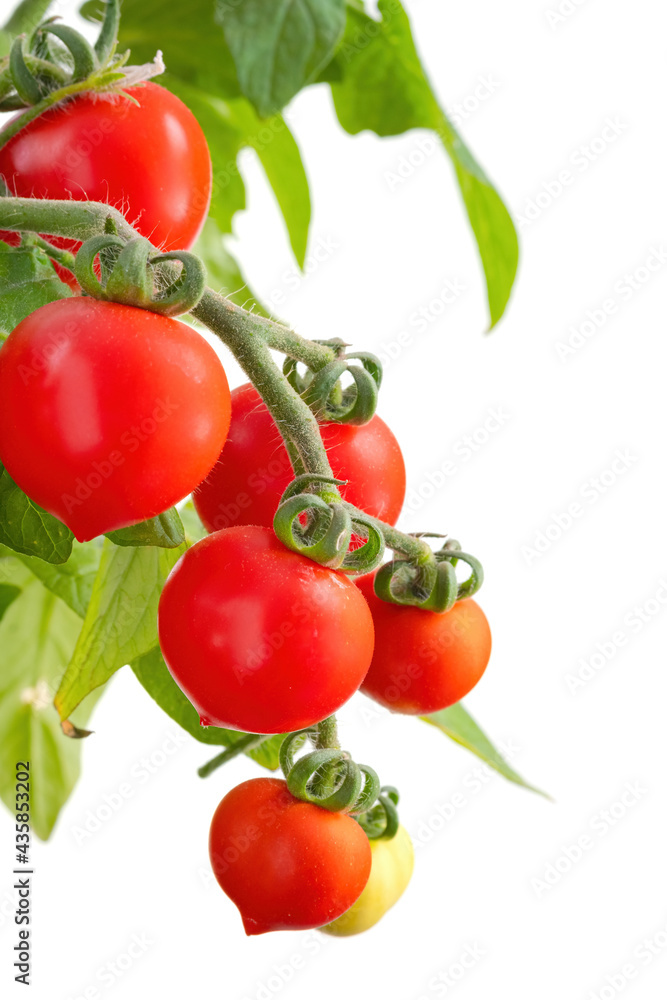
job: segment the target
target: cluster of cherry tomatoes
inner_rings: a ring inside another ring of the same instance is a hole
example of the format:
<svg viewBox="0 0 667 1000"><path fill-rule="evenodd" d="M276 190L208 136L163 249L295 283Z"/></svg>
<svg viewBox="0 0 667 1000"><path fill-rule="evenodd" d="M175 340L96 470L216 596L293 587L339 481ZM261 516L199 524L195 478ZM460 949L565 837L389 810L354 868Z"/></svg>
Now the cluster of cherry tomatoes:
<svg viewBox="0 0 667 1000"><path fill-rule="evenodd" d="M490 631L482 610L469 598L443 614L385 602L375 595L372 575L355 580L285 548L272 531L274 512L293 474L282 437L256 389L250 383L231 392L217 354L195 330L176 320L134 307L83 296L71 275L64 275L75 294L37 309L14 329L0 352L0 459L9 474L31 499L64 522L81 541L154 517L191 493L208 535L185 552L167 580L160 601L158 626L161 649L172 676L199 712L202 724L265 735L307 730L331 715L359 690L395 712L427 715L459 701L481 677L490 656ZM194 117L177 98L156 84L132 89L135 101L80 95L38 117L0 149L0 173L11 193L24 196L100 200L121 208L140 233L165 249L190 247L202 227L210 200L211 166L205 139ZM214 813L210 836L211 863L221 887L240 908L248 934L283 928L329 927L331 933L353 933L370 925L396 900L410 876L413 861L408 836L401 827L393 839L371 841L354 817L295 798L281 779L263 778L243 783L227 794ZM345 481L344 499L392 526L399 516L405 492L405 470L399 444L385 423L376 416L362 426L323 423L321 431L335 477ZM72 241L56 243L77 250Z"/></svg>

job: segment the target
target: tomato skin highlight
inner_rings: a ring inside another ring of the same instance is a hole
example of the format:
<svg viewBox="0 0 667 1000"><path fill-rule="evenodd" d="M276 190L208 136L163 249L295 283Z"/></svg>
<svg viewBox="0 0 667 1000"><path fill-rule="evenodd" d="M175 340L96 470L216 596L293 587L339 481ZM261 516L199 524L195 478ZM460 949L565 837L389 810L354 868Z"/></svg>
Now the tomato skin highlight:
<svg viewBox="0 0 667 1000"><path fill-rule="evenodd" d="M401 825L394 837L389 840L375 839L370 841L372 860L371 874L365 887L358 899L350 908L333 922L320 928L321 931L336 936L351 936L366 931L379 922L384 915L401 897L410 881L414 867L414 849L410 838L405 828Z"/></svg>
<svg viewBox="0 0 667 1000"><path fill-rule="evenodd" d="M187 249L196 241L206 218L211 197L212 169L206 139L194 115L176 96L157 84L150 82L126 89L139 105L121 96L105 97L88 93L77 95L38 116L0 149L0 173L11 193L20 197L101 201L120 209L139 233L164 250ZM56 244L76 252L79 242L56 237Z"/></svg>
<svg viewBox="0 0 667 1000"><path fill-rule="evenodd" d="M0 350L0 459L13 479L30 498L66 523L80 541L156 516L187 495L211 470L227 431L230 414L230 394L224 369L213 349L196 331L173 319L146 310L84 297L63 299L41 307L19 323Z"/></svg>
<svg viewBox="0 0 667 1000"><path fill-rule="evenodd" d="M172 676L200 714L202 724L266 734L293 731L311 726L335 712L358 689L369 667L373 649L373 627L370 611L358 588L345 575L325 568L283 546L271 529L255 526L240 526L211 534L191 547L181 558L166 581L159 604L158 627L161 650Z"/></svg>
<svg viewBox="0 0 667 1000"><path fill-rule="evenodd" d="M276 930L302 930L318 927L334 919L350 907L362 892L371 871L371 850L365 833L352 818L294 798L289 792L285 781L272 778L255 778L236 786L220 802L213 816L209 837L209 854L214 874L222 889L239 908L247 935L254 935Z"/></svg>
<svg viewBox="0 0 667 1000"><path fill-rule="evenodd" d="M294 477L288 454L276 425L258 393L250 383L232 390L232 418L229 434L219 462L194 495L194 504L205 527L210 532L235 525L256 524L270 527L281 496ZM398 442L386 424L376 414L369 423L360 427L342 424L326 423L320 425L322 439L328 453L334 476L350 482L340 490L344 499L372 515L393 525L398 518L405 495L405 467Z"/></svg>
<svg viewBox="0 0 667 1000"><path fill-rule="evenodd" d="M375 644L373 660L361 688L363 692L394 712L405 714L429 714L455 704L472 690L485 671L491 654L491 632L484 612L473 599L458 601L449 611L440 614L410 606L402 606L383 601L376 596L373 589L373 576L369 574L356 581L371 610L375 627Z"/></svg>

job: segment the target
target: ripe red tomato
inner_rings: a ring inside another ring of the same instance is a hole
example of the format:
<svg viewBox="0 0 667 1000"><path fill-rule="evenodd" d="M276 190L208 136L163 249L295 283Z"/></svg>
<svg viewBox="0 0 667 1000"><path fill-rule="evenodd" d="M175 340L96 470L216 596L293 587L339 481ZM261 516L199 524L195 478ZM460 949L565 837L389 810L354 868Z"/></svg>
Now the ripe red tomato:
<svg viewBox="0 0 667 1000"><path fill-rule="evenodd" d="M282 779L256 778L236 786L222 799L214 814L210 829L209 850L212 868L218 883L240 911L246 933L251 936L274 930L301 930L319 927L338 917L354 903L366 885L371 871L371 852L368 840L360 825L348 815L328 811L316 805L293 798Z"/></svg>
<svg viewBox="0 0 667 1000"><path fill-rule="evenodd" d="M459 601L448 611L441 614L415 607L392 604L378 598L373 591L373 576L369 574L357 582L370 607L375 627L375 648L371 666L361 687L363 692L393 711L406 714L427 714L441 710L459 701L476 685L487 667L491 651L491 633L485 614L473 599Z"/></svg>
<svg viewBox="0 0 667 1000"><path fill-rule="evenodd" d="M159 605L158 626L161 649L172 676L200 714L202 724L259 733L280 733L306 728L334 713L358 688L368 668L373 651L373 627L369 609L359 590L345 575L325 568L283 546L270 528L241 526L214 533L199 541L183 555L165 583Z"/></svg>
<svg viewBox="0 0 667 1000"><path fill-rule="evenodd" d="M212 182L211 160L204 135L192 112L175 96L157 84L149 82L126 90L139 104L122 97L83 93L53 107L32 121L0 149L0 174L11 192L19 197L103 201L121 210L142 235L164 250L187 249L195 242L208 213ZM58 245L74 250L80 245L73 240L57 240Z"/></svg>
<svg viewBox="0 0 667 1000"><path fill-rule="evenodd" d="M230 415L230 396L226 376L216 353L198 333L178 321L143 309L81 297L60 300L39 308L16 326L0 351L0 459L11 477L35 502L65 522L80 541L158 515L188 494L211 470L226 436Z"/></svg>
<svg viewBox="0 0 667 1000"><path fill-rule="evenodd" d="M208 532L235 525L253 524L271 526L281 495L294 477L288 455L276 425L252 384L246 384L232 391L232 418L229 435L219 462L193 496L197 511ZM405 493L405 468L399 445L389 428L377 415L368 424L361 426L330 423L321 425L320 429L335 477L350 482L341 492L346 500L370 514L392 524L398 519Z"/></svg>

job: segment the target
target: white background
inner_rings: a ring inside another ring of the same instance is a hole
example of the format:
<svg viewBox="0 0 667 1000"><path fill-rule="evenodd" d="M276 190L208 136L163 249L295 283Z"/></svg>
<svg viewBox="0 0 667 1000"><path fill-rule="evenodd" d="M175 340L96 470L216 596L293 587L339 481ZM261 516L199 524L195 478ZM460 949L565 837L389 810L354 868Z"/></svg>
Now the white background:
<svg viewBox="0 0 667 1000"><path fill-rule="evenodd" d="M549 24L555 2L408 2L418 45L444 106L463 105L462 132L517 216L534 215L523 229L520 275L506 320L487 337L484 292L476 253L447 159L437 150L392 190L387 176L409 161L424 133L383 141L367 134L352 140L336 125L327 88L311 90L294 101L290 121L302 147L315 203L311 241L337 244L297 288L281 219L252 154L244 160L250 209L237 219L237 250L250 282L266 300L276 288L289 293L280 313L306 335L343 338L385 355L406 331L412 340L387 366L380 411L404 445L414 506L429 474L450 458L458 471L403 523L406 528L449 531L482 559L488 576L480 600L491 621L495 643L491 666L466 705L494 739L506 746L517 770L554 796L552 803L477 769L477 760L419 721L381 714L368 719L368 702L359 695L340 713L344 745L402 789L402 820L419 844L414 878L401 903L370 934L345 941L287 932L246 939L236 910L210 879L205 845L213 807L233 784L260 773L252 761L238 760L203 783L194 772L210 752L190 739L167 755L160 748L177 730L123 669L95 713L81 780L48 845L35 844L34 997L52 1000L80 997L213 997L228 1000L376 995L401 1000L455 995L457 1000L510 996L516 1000L656 1000L667 984L665 653L667 557L665 546L664 288L667 271L664 182L664 15L657 3L580 0L561 21ZM0 925L2 977L9 980L12 947L10 822L1 816ZM556 351L607 299L617 308L566 360ZM83 843L77 831L126 782L133 795ZM106 965L121 962L135 933L150 942L120 977ZM566 682L598 651L598 670L573 692ZM453 304L440 308L447 281L466 287ZM489 412L500 408L505 417L495 433L483 430ZM461 443L468 433L480 444L467 461ZM551 524L542 555L526 552ZM600 140L609 119L618 124L614 141ZM422 306L431 318L422 332L413 323ZM490 78L492 93L480 101L475 89ZM565 169L573 181L559 192L554 182ZM581 513L568 524L563 515L574 502ZM583 836L588 847L577 862L574 847Z"/></svg>

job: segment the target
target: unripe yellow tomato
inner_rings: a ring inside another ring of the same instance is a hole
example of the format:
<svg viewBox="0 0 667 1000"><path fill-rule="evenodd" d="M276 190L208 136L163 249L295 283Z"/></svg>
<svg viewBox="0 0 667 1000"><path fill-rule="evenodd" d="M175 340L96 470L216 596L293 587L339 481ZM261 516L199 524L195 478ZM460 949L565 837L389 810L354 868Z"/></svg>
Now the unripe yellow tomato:
<svg viewBox="0 0 667 1000"><path fill-rule="evenodd" d="M365 887L358 899L351 907L333 922L320 928L323 932L338 936L350 936L367 930L378 922L382 917L397 901L405 890L411 878L414 866L414 849L409 835L403 826L399 826L397 833L391 840L379 839L370 841L372 856L371 874Z"/></svg>

